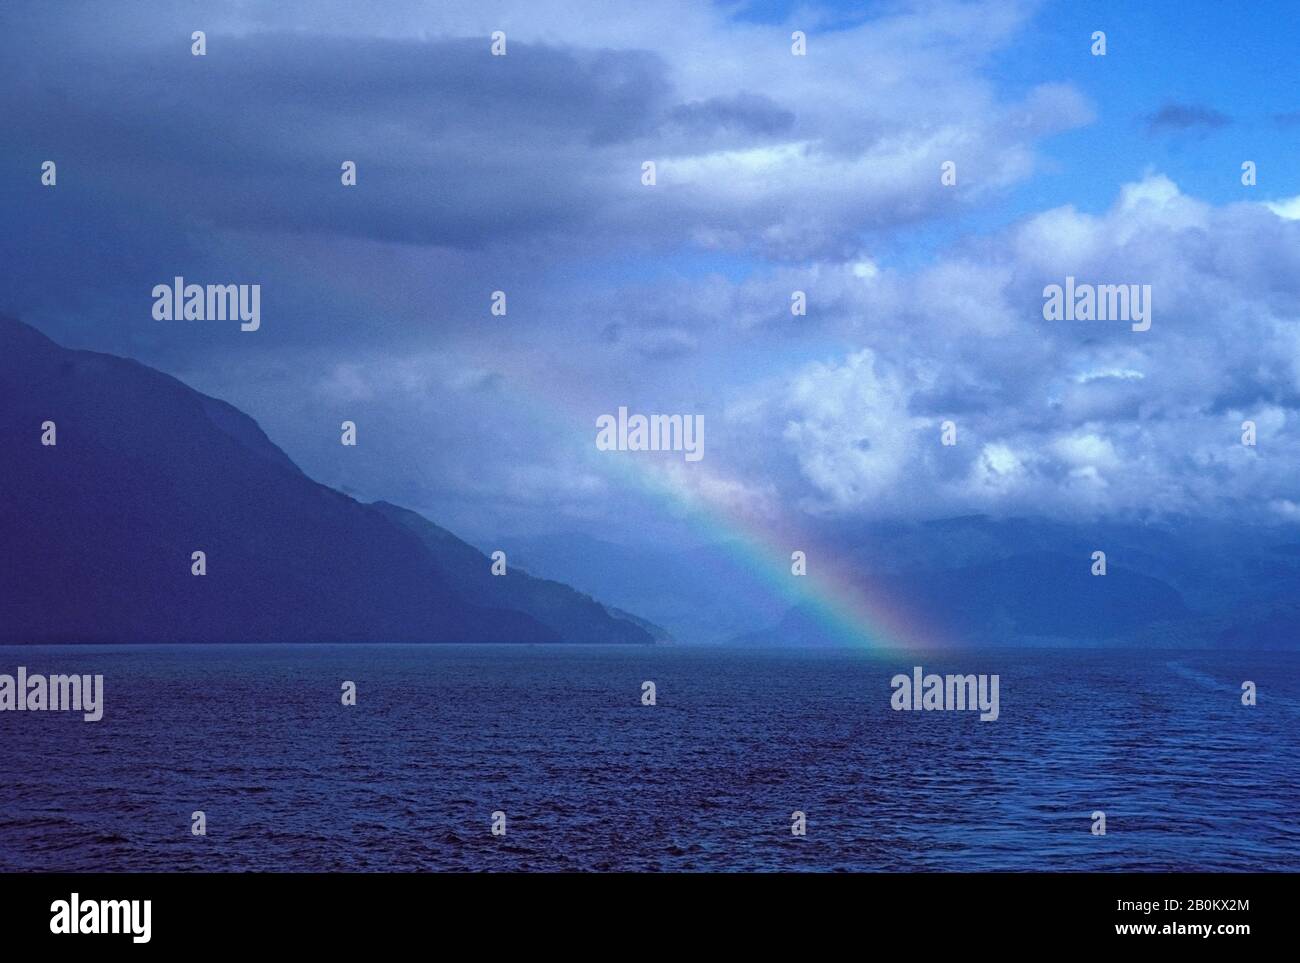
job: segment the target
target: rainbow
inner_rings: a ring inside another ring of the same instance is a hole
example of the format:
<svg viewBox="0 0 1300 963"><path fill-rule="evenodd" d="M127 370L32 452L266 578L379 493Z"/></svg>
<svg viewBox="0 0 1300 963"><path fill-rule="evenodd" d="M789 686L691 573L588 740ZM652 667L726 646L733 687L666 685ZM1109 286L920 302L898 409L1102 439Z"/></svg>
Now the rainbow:
<svg viewBox="0 0 1300 963"><path fill-rule="evenodd" d="M931 625L867 580L832 548L814 543L808 534L783 523L742 510L726 493L741 487L737 481L717 474L707 459L691 464L672 460L669 455L641 452L602 452L595 449L596 417L590 404L577 402L569 391L557 391L554 383L540 383L535 373L515 370L509 373L505 390L529 417L572 436L577 431L586 443L580 448L593 472L665 506L677 516L687 518L701 535L729 548L732 562L770 587L776 597L804 608L826 632L827 641L882 654L923 651L945 645L948 641ZM807 575L792 574L792 553L797 550L806 553ZM498 356L487 365L500 371L503 362Z"/></svg>

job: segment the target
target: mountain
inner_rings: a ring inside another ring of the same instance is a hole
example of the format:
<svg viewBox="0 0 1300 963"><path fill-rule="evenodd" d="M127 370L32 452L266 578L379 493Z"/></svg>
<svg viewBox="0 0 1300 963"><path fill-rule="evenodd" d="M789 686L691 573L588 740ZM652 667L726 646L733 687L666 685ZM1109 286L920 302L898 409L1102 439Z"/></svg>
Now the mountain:
<svg viewBox="0 0 1300 963"><path fill-rule="evenodd" d="M653 632L561 584L533 579L519 571L493 578L482 555L432 523L386 503L368 506L308 478L245 414L154 369L114 356L62 348L26 324L0 319L0 643L67 641L173 642L332 641L512 642L603 641L650 643ZM206 575L192 575L192 552L206 553ZM55 445L42 444L46 422L54 423Z"/></svg>
<svg viewBox="0 0 1300 963"><path fill-rule="evenodd" d="M500 606L525 612L544 624L566 626L565 640L573 642L621 642L638 643L663 639L667 634L657 626L621 611L604 607L591 598L559 582L532 577L523 570L508 564L505 576L492 576L490 559L477 549L417 513L386 502L377 502L372 506L388 518L415 534L438 561L441 572L454 590L469 598L495 598Z"/></svg>
<svg viewBox="0 0 1300 963"><path fill-rule="evenodd" d="M1122 638L1151 625L1190 618L1192 614L1177 591L1157 579L1112 565L1105 576L1092 576L1088 557L1046 552L1032 552L985 564L873 577L863 588L864 598L879 600L882 606L904 600L907 610L920 613L927 629L944 637L973 642L1020 644L1031 642L1100 642ZM740 636L733 641L746 645L811 645L835 640L809 606L795 606L773 628Z"/></svg>
<svg viewBox="0 0 1300 963"><path fill-rule="evenodd" d="M785 610L788 602L744 562L746 549L720 542L677 551L645 545L632 548L577 532L563 532L550 535L508 539L512 556L532 572L556 578L592 594L621 609L643 613L657 621L672 638L687 643L717 643L774 622Z"/></svg>
<svg viewBox="0 0 1300 963"><path fill-rule="evenodd" d="M1121 644L1151 648L1196 647L1283 649L1300 647L1300 530L1292 523L1261 523L1182 517L1154 521L968 516L921 520L857 521L835 518L820 528L810 519L810 543L824 548L810 556L810 578L772 581L757 578L751 548L722 541L674 552L655 547L619 545L571 531L511 540L512 554L531 570L561 579L616 605L651 615L682 641L746 645L834 645L843 641L800 595L818 590L817 571L850 572L866 607L899 614L933 637L968 644ZM1107 552L1107 576L1091 575L1093 550ZM784 556L775 563L784 572Z"/></svg>
<svg viewBox="0 0 1300 963"><path fill-rule="evenodd" d="M914 614L936 637L980 644L1125 644L1149 648L1194 647L1290 649L1300 647L1300 559L1292 526L1235 525L1180 518L1160 525L1118 522L1070 523L1044 519L968 517L912 523L875 524L841 532L867 605ZM737 634L728 641L743 645L816 645L834 641L812 607L797 604L766 628ZM1106 550L1107 574L1091 575L1091 552Z"/></svg>

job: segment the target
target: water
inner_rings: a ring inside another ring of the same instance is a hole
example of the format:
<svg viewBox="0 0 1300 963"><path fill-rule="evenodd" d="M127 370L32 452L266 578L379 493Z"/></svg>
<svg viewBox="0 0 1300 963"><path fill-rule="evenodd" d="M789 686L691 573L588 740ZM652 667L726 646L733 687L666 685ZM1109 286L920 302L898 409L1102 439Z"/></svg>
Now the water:
<svg viewBox="0 0 1300 963"><path fill-rule="evenodd" d="M0 870L1294 870L1300 868L1300 657L1296 654L1006 651L915 659L837 651L515 646L129 646L121 647L0 647L0 671L104 673L104 721L85 724L78 713L0 712ZM1000 674L1000 720L982 724L975 713L891 711L889 679L920 661L927 671ZM1247 678L1259 685L1259 706L1242 707L1239 686ZM790 834L791 811L807 812L808 837ZM357 682L358 706L341 706L341 681ZM657 682L658 705L640 705L642 681ZM189 815L206 812L208 836L192 836ZM507 836L489 833L494 810L507 813ZM1092 836L1090 814L1106 812L1107 836Z"/></svg>

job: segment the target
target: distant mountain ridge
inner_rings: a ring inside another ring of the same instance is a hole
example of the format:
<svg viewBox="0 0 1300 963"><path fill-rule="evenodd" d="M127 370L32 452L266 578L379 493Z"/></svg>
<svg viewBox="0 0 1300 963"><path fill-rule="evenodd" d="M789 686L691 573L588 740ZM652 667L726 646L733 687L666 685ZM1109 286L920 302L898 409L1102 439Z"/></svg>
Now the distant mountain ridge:
<svg viewBox="0 0 1300 963"><path fill-rule="evenodd" d="M308 478L246 415L227 403L202 395L166 374L124 358L60 347L28 325L0 317L0 643L77 642L653 642L656 626L635 617L617 615L586 595L511 567L506 576L491 576L483 554L422 517L384 502L368 506ZM191 554L205 552L207 575L191 574ZM54 422L56 445L42 445L42 424Z"/></svg>
<svg viewBox="0 0 1300 963"><path fill-rule="evenodd" d="M835 559L812 552L807 582L791 577L790 588L818 592L816 573L830 565L853 574L865 605L914 619L939 641L973 645L1130 645L1154 648L1191 647L1292 649L1300 647L1300 542L1296 526L1186 518L1157 523L972 515L923 521L827 522L827 531L813 530L813 543L838 547ZM751 576L749 549L722 541L677 554L614 544L570 532L515 541L519 556L533 570L570 582L617 605L652 614L684 641L758 646L842 644L842 626L828 626L815 607L789 600ZM1107 552L1107 575L1091 575L1093 550Z"/></svg>
<svg viewBox="0 0 1300 963"><path fill-rule="evenodd" d="M507 576L492 576L490 559L480 551L416 512L380 500L372 506L386 517L415 534L440 562L440 568L454 590L472 598L494 598L501 607L526 612L546 624L564 624L573 641L643 642L658 629L650 623L610 609L563 583L535 578L507 563Z"/></svg>
<svg viewBox="0 0 1300 963"><path fill-rule="evenodd" d="M1097 642L1124 637L1150 625L1188 619L1192 614L1177 591L1159 580L1113 565L1104 577L1091 575L1087 557L1048 552L1030 552L983 564L873 577L869 595L884 600L906 599L909 610L919 613L928 630L946 638L988 643L1063 642ZM774 627L738 637L736 643L750 645L825 644L827 629L806 606L796 606Z"/></svg>

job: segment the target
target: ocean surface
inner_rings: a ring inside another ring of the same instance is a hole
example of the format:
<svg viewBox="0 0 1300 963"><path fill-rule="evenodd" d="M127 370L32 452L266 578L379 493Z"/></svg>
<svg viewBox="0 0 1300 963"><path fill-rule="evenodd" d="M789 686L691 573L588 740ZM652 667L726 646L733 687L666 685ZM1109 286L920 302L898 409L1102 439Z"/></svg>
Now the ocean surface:
<svg viewBox="0 0 1300 963"><path fill-rule="evenodd" d="M0 870L122 871L169 870L657 870L661 871L1300 870L1300 654L1013 650L920 657L835 651L559 646L265 646L0 647L0 671L103 673L104 720L88 724L75 712L0 712ZM892 711L890 678L921 663L927 671L999 674L1000 719L981 723L976 712ZM1258 706L1241 705L1242 681L1258 684ZM807 813L807 836L791 835L792 811ZM357 685L357 706L341 705L342 681ZM641 705L642 682L656 682L657 705ZM206 813L207 836L190 833L194 810ZM1091 833L1093 810L1106 812L1106 836ZM492 812L506 813L506 835L491 834Z"/></svg>

